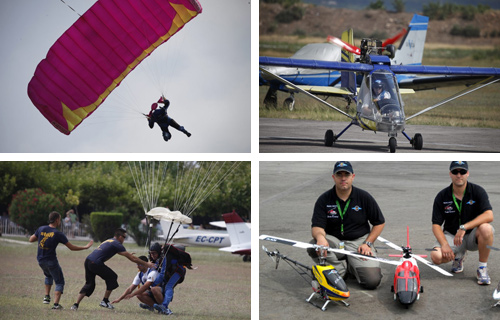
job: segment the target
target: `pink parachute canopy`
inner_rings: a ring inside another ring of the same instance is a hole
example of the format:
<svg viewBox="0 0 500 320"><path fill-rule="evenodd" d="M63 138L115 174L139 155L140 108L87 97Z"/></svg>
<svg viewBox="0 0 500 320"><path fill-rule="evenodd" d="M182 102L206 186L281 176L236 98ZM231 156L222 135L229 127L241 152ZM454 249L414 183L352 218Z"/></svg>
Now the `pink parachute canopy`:
<svg viewBox="0 0 500 320"><path fill-rule="evenodd" d="M83 120L94 112L97 108L128 74L156 48L167 40L198 14L202 12L202 8L197 0L99 0L74 23L51 47L45 59L40 62L28 86L28 94L32 102L51 124L64 134L69 135Z"/></svg>

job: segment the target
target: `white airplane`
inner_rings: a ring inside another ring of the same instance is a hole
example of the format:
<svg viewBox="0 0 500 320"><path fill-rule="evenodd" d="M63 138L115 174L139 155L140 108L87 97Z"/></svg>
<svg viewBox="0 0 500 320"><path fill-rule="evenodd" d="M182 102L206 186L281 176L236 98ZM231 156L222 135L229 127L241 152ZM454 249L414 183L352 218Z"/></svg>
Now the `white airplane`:
<svg viewBox="0 0 500 320"><path fill-rule="evenodd" d="M188 229L180 226L177 233L173 237L173 243L189 246L196 246L215 247L220 248L219 250L243 255L243 261L250 261L250 224L245 223L236 212L228 213L222 215L225 221L219 221L210 224L227 229L228 231ZM166 232L169 230L176 231L180 222L173 222L161 218L160 223L163 231Z"/></svg>
<svg viewBox="0 0 500 320"><path fill-rule="evenodd" d="M237 213L233 211L234 212L223 214L224 221L225 221L227 230L229 234L231 242L231 246L229 247L220 248L219 250L233 253L243 255L243 261L248 262L250 261L251 249L251 232L249 227L241 218Z"/></svg>

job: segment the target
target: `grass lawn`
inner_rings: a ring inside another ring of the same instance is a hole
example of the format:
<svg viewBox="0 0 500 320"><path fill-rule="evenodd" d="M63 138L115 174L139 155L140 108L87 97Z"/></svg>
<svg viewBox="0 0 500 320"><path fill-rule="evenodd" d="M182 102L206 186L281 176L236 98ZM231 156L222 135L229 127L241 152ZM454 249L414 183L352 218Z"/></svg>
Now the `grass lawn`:
<svg viewBox="0 0 500 320"><path fill-rule="evenodd" d="M53 302L49 305L42 303L44 295L44 277L36 259L37 244L22 244L4 241L2 236L0 240L0 301L1 319L100 319L149 319L162 316L139 308L137 298L122 301L116 305L114 310L102 309L99 305L105 290L105 283L98 276L96 289L91 297L84 298L77 312L69 310L85 281L83 264L87 255L99 245L95 243L89 250L79 251L71 251L63 245L58 246L57 255L65 277L65 289L60 302L64 309L59 311L51 310ZM188 270L184 282L176 287L174 298L170 306L175 316L185 319L251 319L251 281L250 276L251 264L243 262L241 257L218 251L216 248L200 248L190 247L186 249L191 255L196 270ZM116 255L106 263L118 274L119 288L113 291L109 300L117 298L131 283L137 272L136 265L120 255ZM125 244L126 249L139 255L146 255L146 249L133 244ZM69 240L76 245L85 245L85 243ZM10 238L25 241L25 238ZM51 295L54 299L53 285Z"/></svg>

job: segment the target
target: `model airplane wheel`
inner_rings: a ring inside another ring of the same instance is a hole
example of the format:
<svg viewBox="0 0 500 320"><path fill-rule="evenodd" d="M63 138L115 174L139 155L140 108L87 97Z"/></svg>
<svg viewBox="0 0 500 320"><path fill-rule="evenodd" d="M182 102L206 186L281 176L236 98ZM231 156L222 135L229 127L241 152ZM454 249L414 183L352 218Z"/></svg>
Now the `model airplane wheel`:
<svg viewBox="0 0 500 320"><path fill-rule="evenodd" d="M390 153L395 153L396 151L397 142L395 137L391 137L389 140L389 143Z"/></svg>
<svg viewBox="0 0 500 320"><path fill-rule="evenodd" d="M289 109L289 111L293 111L295 102L295 100L291 97L284 99L283 105L284 107Z"/></svg>
<svg viewBox="0 0 500 320"><path fill-rule="evenodd" d="M332 130L328 129L325 134L325 138L324 143L325 141L325 146L329 147L333 146L333 144L335 140L335 136Z"/></svg>
<svg viewBox="0 0 500 320"><path fill-rule="evenodd" d="M423 144L423 138L421 134L418 133L413 137L412 142L413 148L416 150L422 150Z"/></svg>

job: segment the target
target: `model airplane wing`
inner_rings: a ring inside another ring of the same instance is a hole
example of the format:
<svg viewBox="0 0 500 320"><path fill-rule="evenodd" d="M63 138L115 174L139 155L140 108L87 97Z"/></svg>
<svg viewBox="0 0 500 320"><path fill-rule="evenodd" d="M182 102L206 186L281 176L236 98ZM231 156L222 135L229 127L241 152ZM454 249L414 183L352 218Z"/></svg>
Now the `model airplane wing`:
<svg viewBox="0 0 500 320"><path fill-rule="evenodd" d="M293 240L277 237L266 235L260 235L259 239L288 245L296 247L305 249L312 248L322 248L328 250L329 252L333 252L353 256L362 259L372 260L394 265L399 265L399 261L390 260L382 258L369 256L360 254L355 252L344 250L346 249L341 249L325 247L314 244L307 243Z"/></svg>

